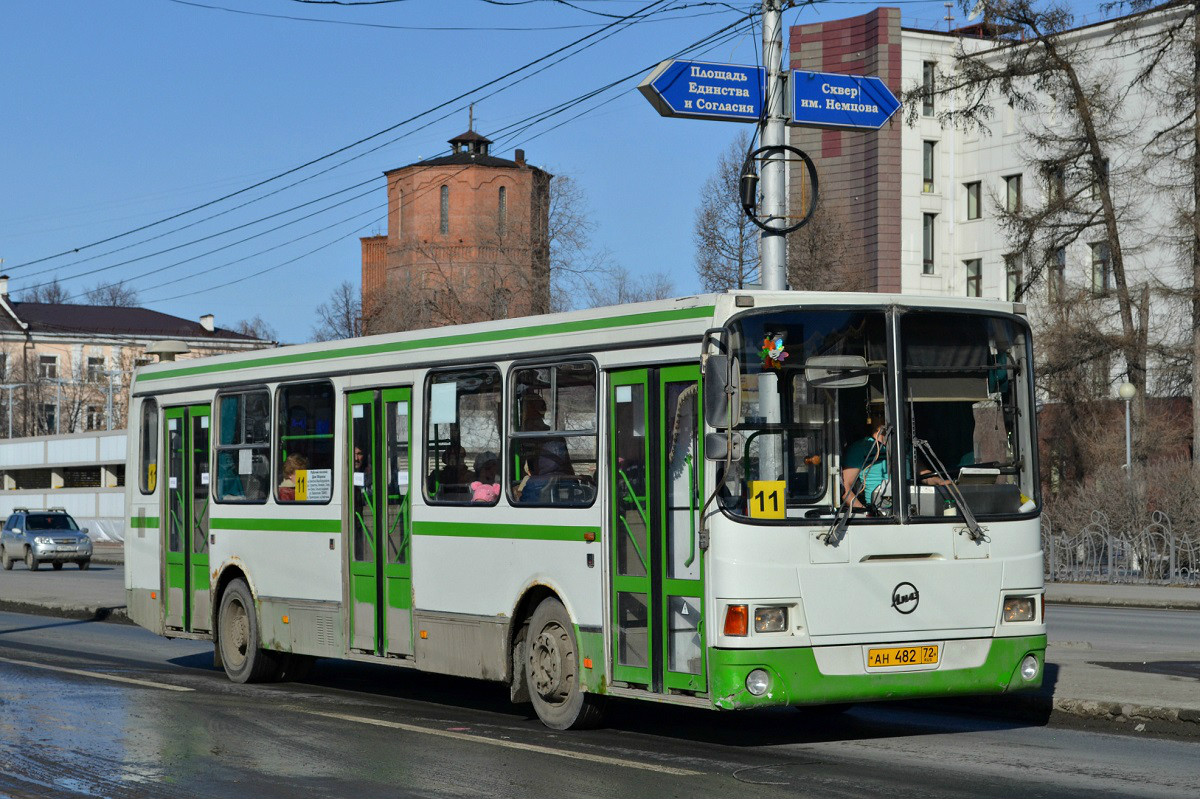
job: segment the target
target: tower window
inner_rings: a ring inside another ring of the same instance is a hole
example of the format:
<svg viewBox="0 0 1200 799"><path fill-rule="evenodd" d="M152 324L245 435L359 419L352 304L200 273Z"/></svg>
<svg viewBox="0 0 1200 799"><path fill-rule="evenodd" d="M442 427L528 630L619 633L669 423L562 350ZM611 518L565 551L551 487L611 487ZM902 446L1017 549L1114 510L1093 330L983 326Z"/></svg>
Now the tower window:
<svg viewBox="0 0 1200 799"><path fill-rule="evenodd" d="M507 194L506 187L501 186L498 190L498 234L503 237L507 231Z"/></svg>
<svg viewBox="0 0 1200 799"><path fill-rule="evenodd" d="M442 185L440 191L440 234L449 234L449 189L447 185Z"/></svg>

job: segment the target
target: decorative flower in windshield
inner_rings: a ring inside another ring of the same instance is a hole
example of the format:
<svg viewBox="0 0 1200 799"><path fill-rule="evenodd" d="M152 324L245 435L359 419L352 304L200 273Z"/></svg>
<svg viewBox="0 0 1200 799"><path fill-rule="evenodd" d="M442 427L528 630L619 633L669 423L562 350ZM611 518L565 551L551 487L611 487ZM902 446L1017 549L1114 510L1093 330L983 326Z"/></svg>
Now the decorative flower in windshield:
<svg viewBox="0 0 1200 799"><path fill-rule="evenodd" d="M779 370L788 356L782 337L778 336L773 337L769 336L764 338L760 356L762 360L762 368L769 369Z"/></svg>

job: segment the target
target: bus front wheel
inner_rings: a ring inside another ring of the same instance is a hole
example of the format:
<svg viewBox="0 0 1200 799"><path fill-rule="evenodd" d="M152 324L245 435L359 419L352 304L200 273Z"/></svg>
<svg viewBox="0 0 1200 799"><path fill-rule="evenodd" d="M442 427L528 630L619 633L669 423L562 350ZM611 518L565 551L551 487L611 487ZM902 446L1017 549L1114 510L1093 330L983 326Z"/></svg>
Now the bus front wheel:
<svg viewBox="0 0 1200 799"><path fill-rule="evenodd" d="M562 603L553 597L542 600L533 614L525 644L525 671L530 697L537 715L546 726L556 730L583 729L597 726L603 718L602 697L584 692L581 687L579 675L579 652L571 621Z"/></svg>
<svg viewBox="0 0 1200 799"><path fill-rule="evenodd" d="M227 587L221 601L219 613L219 647L224 668L229 678L236 683L260 682L270 680L277 671L277 663L272 653L262 649L258 620L251 592L243 579L234 579Z"/></svg>

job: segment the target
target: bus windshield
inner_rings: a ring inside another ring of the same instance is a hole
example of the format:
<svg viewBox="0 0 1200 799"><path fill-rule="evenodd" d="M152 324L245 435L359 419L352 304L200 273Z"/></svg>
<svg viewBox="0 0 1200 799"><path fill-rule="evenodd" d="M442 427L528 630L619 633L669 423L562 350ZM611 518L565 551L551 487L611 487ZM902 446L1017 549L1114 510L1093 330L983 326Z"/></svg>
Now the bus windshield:
<svg viewBox="0 0 1200 799"><path fill-rule="evenodd" d="M776 311L746 315L732 323L731 351L738 359L740 403L735 424L740 450L721 480L721 501L726 512L756 520L827 519L844 502L851 501L860 519L893 519L904 503L907 519L958 517L963 503L980 518L1031 512L1036 508L1032 437L1029 340L1025 328L1012 317L954 312L816 309ZM895 324L900 362L889 359L889 329ZM899 389L900 419L891 392Z"/></svg>

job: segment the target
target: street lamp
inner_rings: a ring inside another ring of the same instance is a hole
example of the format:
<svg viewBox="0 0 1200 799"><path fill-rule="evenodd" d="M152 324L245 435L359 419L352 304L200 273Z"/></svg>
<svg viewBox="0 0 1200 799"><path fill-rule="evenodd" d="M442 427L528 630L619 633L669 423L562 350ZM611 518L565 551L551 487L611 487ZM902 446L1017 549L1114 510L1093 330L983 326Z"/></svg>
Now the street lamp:
<svg viewBox="0 0 1200 799"><path fill-rule="evenodd" d="M1130 408L1132 399L1137 395L1137 389L1133 384L1126 382L1121 384L1118 390L1119 397L1125 401L1125 422L1126 456L1125 466L1128 476L1132 477L1131 468L1131 423Z"/></svg>

